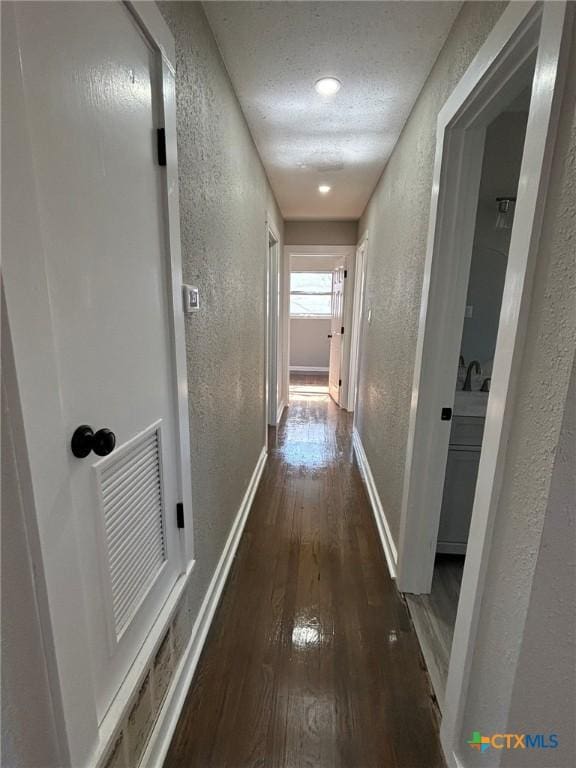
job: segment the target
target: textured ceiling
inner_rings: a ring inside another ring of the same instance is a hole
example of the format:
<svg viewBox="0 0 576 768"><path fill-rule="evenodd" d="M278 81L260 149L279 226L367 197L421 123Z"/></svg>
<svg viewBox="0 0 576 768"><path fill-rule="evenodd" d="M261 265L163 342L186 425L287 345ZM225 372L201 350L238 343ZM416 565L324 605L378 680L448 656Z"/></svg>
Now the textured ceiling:
<svg viewBox="0 0 576 768"><path fill-rule="evenodd" d="M359 218L394 146L413 105L460 8L461 2L204 2L204 8L280 206L285 218ZM322 76L336 76L343 84L338 94L328 98L317 95L313 83ZM318 194L319 183L331 184L332 190L326 197Z"/></svg>

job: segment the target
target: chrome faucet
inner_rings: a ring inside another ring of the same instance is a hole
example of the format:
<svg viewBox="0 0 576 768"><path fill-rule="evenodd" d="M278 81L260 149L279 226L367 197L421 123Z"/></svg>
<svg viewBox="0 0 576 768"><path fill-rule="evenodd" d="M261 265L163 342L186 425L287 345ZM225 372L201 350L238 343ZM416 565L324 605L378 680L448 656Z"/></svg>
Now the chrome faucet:
<svg viewBox="0 0 576 768"><path fill-rule="evenodd" d="M472 370L474 369L476 374L481 374L481 368L479 362L476 360L472 360L468 366L466 376L463 387L463 391L471 391L471 382Z"/></svg>

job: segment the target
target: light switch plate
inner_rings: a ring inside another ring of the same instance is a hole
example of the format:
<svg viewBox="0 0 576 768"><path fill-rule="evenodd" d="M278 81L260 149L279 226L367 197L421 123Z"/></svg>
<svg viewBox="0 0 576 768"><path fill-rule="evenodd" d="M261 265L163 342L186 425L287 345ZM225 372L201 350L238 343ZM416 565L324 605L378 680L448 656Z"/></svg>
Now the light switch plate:
<svg viewBox="0 0 576 768"><path fill-rule="evenodd" d="M199 288L190 285L184 284L183 287L183 309L185 314L189 314L199 310Z"/></svg>

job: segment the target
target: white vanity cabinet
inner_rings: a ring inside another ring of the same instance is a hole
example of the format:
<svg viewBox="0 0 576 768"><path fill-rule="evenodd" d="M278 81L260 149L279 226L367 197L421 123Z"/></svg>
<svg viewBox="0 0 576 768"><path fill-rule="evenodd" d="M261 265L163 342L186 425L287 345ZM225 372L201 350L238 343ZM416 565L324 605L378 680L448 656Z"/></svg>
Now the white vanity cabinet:
<svg viewBox="0 0 576 768"><path fill-rule="evenodd" d="M445 479L440 522L437 545L437 553L465 554L475 492L484 426L484 418L471 416L453 416Z"/></svg>

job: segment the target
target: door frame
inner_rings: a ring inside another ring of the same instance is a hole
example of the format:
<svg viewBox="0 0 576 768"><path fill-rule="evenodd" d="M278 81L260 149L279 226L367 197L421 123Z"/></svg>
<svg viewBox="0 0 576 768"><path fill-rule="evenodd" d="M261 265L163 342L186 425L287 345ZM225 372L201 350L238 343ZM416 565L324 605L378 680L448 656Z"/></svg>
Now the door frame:
<svg viewBox="0 0 576 768"><path fill-rule="evenodd" d="M3 258L2 297L6 312L2 333L8 333L14 357L4 359L3 376L14 416L14 443L21 475L25 523L34 561L38 605L55 715L55 726L62 756L68 765L83 765L97 762L133 694L134 675L131 669L103 721L98 724L91 670L90 644L82 589L81 564L66 454L61 450L71 437L64 432L55 341L42 239L42 223L36 195L24 100L24 84L17 49L15 8L3 6L3 26L12 30L12 55L7 60L12 68L6 103L10 104L11 122L3 130L9 134L13 149L3 169L10 181L10 196L4 201L5 212L12 211L4 229L4 248L18 254L18 258ZM170 317L174 379L176 448L179 452L178 489L184 508L186 527L180 531L182 571L162 609L161 615L152 625L133 667L138 666L143 654L151 654L183 592L194 564L188 386L182 289L176 125L175 78L176 57L173 37L155 4L140 0L124 3L158 57L158 78L166 140L166 166L164 175L165 255L168 260L171 312ZM42 446L34 436L43 434ZM74 632L70 632L71 616L74 621Z"/></svg>
<svg viewBox="0 0 576 768"><path fill-rule="evenodd" d="M343 395L344 343L346 337L345 326L345 309L347 274L346 259L342 263L333 267L331 271L332 282L331 305L330 332L328 336L330 340L329 349L328 374L328 392L333 401L341 408L345 406L345 400ZM338 359L339 368L337 372L338 386L333 386L332 367L333 352L336 338L339 340ZM341 288L340 295L341 299L340 310L336 309L338 305L336 298L338 294L336 290L338 284ZM336 390L336 398L332 389Z"/></svg>
<svg viewBox="0 0 576 768"><path fill-rule="evenodd" d="M460 734L493 530L506 463L506 453L523 350L547 189L570 44L569 38L573 11L565 2L549 3L511 3L505 10L467 70L439 113L429 226L413 384L403 495L398 570L398 589L406 592L421 593L430 592L451 423L440 419L441 408L453 406L486 127L510 99L522 75L536 56L531 100L509 254L500 321L471 526L451 656L441 732L443 748L450 766L462 765Z"/></svg>
<svg viewBox="0 0 576 768"><path fill-rule="evenodd" d="M368 231L365 231L360 239L356 248L352 308L352 315L350 339L350 356L348 386L347 411L355 412L357 392L363 324L366 271L368 252Z"/></svg>
<svg viewBox="0 0 576 768"><path fill-rule="evenodd" d="M282 397L278 398L278 382L281 381L278 362L281 345L281 318L282 290L280 255L280 238L272 219L269 213L266 218L265 234L266 241L266 314L265 353L265 422L266 428L265 443L266 447L268 443L267 430L268 426L276 427L281 417L284 407Z"/></svg>
<svg viewBox="0 0 576 768"><path fill-rule="evenodd" d="M350 355L350 334L346 332L346 328L351 328L352 318L353 286L352 287L356 245L285 245L283 249L284 254L285 270L284 306L282 312L282 319L287 330L282 341L282 360L284 369L283 373L288 385L287 392L289 391L290 349L290 290L291 256L328 256L341 257L348 274L345 281L344 298L344 310L343 314L345 330L342 349L342 389L341 406L348 404L349 361Z"/></svg>

